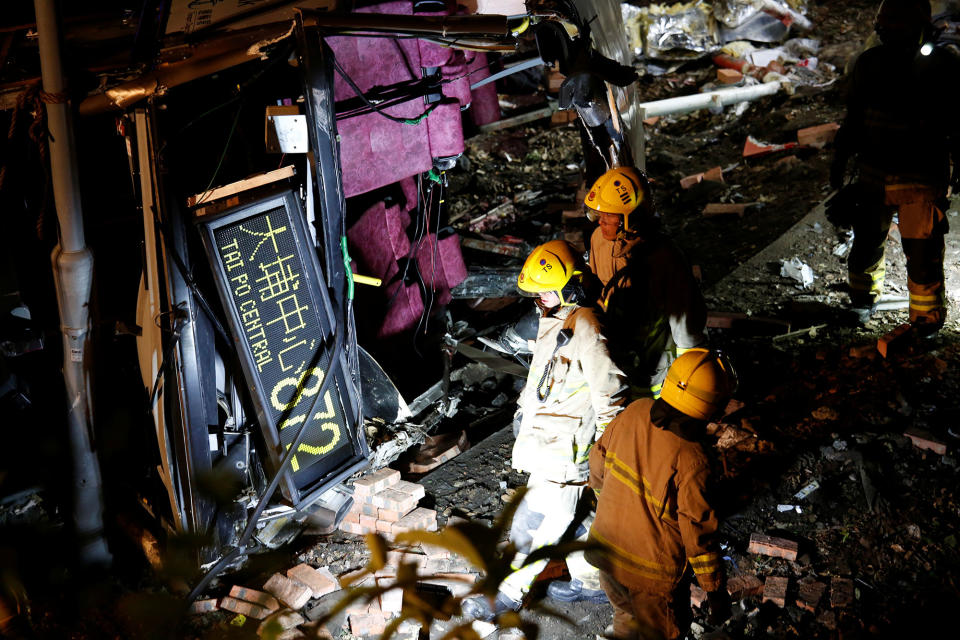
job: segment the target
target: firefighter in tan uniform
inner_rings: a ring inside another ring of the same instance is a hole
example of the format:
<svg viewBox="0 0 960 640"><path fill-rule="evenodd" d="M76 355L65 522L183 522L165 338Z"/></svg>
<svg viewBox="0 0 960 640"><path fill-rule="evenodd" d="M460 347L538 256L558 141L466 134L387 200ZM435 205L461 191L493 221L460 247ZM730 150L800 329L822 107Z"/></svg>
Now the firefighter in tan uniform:
<svg viewBox="0 0 960 640"><path fill-rule="evenodd" d="M659 228L659 220L655 214L649 184L643 173L631 167L618 167L608 171L595 182L585 199L589 217L599 222L590 239L589 264L602 285L599 302L605 313L604 321L619 364L629 379L634 396L658 397L663 377L674 358L688 349L705 345L706 308L699 287L685 258L673 242Z"/></svg>
<svg viewBox="0 0 960 640"><path fill-rule="evenodd" d="M684 637L691 618L689 588L690 572L708 594L712 622L718 623L727 617L729 604L716 534L719 522L706 496L709 468L707 457L698 441L708 420L724 408L737 383L730 363L713 351L695 348L680 356L670 367L659 399L644 398L633 402L608 427L590 453L590 484L599 498L589 538L607 548L602 551L587 551L587 559L601 569L601 583L614 609L613 631L615 638L671 639Z"/></svg>
<svg viewBox="0 0 960 640"><path fill-rule="evenodd" d="M830 183L836 188L842 188L849 158L856 156L858 176L855 186L857 210L851 215L855 239L848 260L848 279L852 307L864 322L874 313L884 285L886 240L894 212L899 214L898 224L907 265L909 297L909 318L919 336L934 336L944 324L946 313L943 263L948 184L960 183L958 120L956 115L958 66L956 55L927 41L931 31L931 9L928 0L884 0L878 12L875 28L881 44L862 53L854 66L847 103L847 115L838 133ZM951 155L954 165L952 179L950 173Z"/></svg>
<svg viewBox="0 0 960 640"><path fill-rule="evenodd" d="M528 377L519 400L520 426L513 450L512 465L517 470L529 473L527 492L513 519L510 538L520 551L512 573L503 582L493 606L482 597L464 601L463 612L473 618L487 620L508 610L515 610L546 563L542 561L520 567L528 552L558 542L569 527L577 528L573 517L587 487L589 452L595 440L622 408L626 387L621 371L612 362L594 310L579 306L584 298L577 256L571 246L559 239L537 247L528 257L518 279L518 288L537 297L540 319ZM572 577L580 583L585 596L605 600L597 571L576 553L566 559ZM588 521L582 531L582 538L586 539Z"/></svg>

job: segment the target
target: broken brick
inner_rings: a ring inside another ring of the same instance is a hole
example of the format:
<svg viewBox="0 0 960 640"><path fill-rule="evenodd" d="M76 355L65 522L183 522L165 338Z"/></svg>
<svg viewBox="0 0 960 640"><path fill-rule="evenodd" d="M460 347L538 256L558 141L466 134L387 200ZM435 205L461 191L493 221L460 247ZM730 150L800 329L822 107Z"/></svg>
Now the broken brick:
<svg viewBox="0 0 960 640"><path fill-rule="evenodd" d="M313 598L318 598L339 589L339 585L336 579L327 568L316 569L305 563L287 570L286 575L290 578L306 585L311 589Z"/></svg>
<svg viewBox="0 0 960 640"><path fill-rule="evenodd" d="M748 552L758 554L782 558L792 561L796 560L798 553L798 544L790 540L753 533L751 536L748 548Z"/></svg>
<svg viewBox="0 0 960 640"><path fill-rule="evenodd" d="M806 579L800 582L798 586L798 596L796 604L800 608L814 613L826 589L827 585L821 582Z"/></svg>
<svg viewBox="0 0 960 640"><path fill-rule="evenodd" d="M741 217L743 216L746 206L745 204L721 203L708 203L703 210L702 215L707 216L728 215L735 214Z"/></svg>
<svg viewBox="0 0 960 640"><path fill-rule="evenodd" d="M702 607L702 606L707 599L707 592L700 587L691 583L690 587L691 605L698 608Z"/></svg>
<svg viewBox="0 0 960 640"><path fill-rule="evenodd" d="M227 596L222 598L219 603L220 608L249 617L257 619L262 619L274 612L263 606L250 602Z"/></svg>
<svg viewBox="0 0 960 640"><path fill-rule="evenodd" d="M877 346L877 350L885 359L890 354L903 347L907 341L912 325L905 323L899 326L878 339Z"/></svg>
<svg viewBox="0 0 960 640"><path fill-rule="evenodd" d="M694 186L702 181L704 177L704 173L698 173L683 177L680 181L680 185L682 189L688 189Z"/></svg>
<svg viewBox="0 0 960 640"><path fill-rule="evenodd" d="M217 603L217 599L209 599L197 600L191 603L189 612L192 614L197 614L211 612L217 610L218 606Z"/></svg>
<svg viewBox="0 0 960 640"><path fill-rule="evenodd" d="M376 614L350 614L349 619L350 631L352 635L362 637L379 635L384 632L386 625L386 620L382 615Z"/></svg>
<svg viewBox="0 0 960 640"><path fill-rule="evenodd" d="M717 70L717 79L720 84L735 84L743 79L743 74L735 69L719 68Z"/></svg>
<svg viewBox="0 0 960 640"><path fill-rule="evenodd" d="M831 581L830 590L830 603L831 607L838 608L849 606L854 600L854 588L852 580L845 578L837 577L833 577Z"/></svg>
<svg viewBox="0 0 960 640"><path fill-rule="evenodd" d="M913 443L915 447L924 450L929 450L939 455L945 455L947 452L946 444L935 440L931 434L923 430L915 428L909 428L904 433Z"/></svg>
<svg viewBox="0 0 960 640"><path fill-rule="evenodd" d="M828 123L798 130L797 135L799 145L821 148L834 141L840 126L838 123Z"/></svg>
<svg viewBox="0 0 960 640"><path fill-rule="evenodd" d="M759 578L753 575L742 575L731 578L727 581L727 590L732 599L739 600L747 597L759 595L763 592L763 583Z"/></svg>
<svg viewBox="0 0 960 640"><path fill-rule="evenodd" d="M267 629L272 625L278 625L284 631L293 629L306 622L306 619L300 614L294 611L284 610L273 614L263 621L258 628L258 635L262 636Z"/></svg>
<svg viewBox="0 0 960 640"><path fill-rule="evenodd" d="M260 605L272 612L280 609L280 603L270 594L238 585L234 585L229 592L230 597Z"/></svg>
<svg viewBox="0 0 960 640"><path fill-rule="evenodd" d="M399 471L385 467L372 473L363 476L354 481L354 496L366 496L377 493L394 485L401 480Z"/></svg>
<svg viewBox="0 0 960 640"><path fill-rule="evenodd" d="M655 125L660 120L660 116L654 116L643 119L643 124L651 126Z"/></svg>
<svg viewBox="0 0 960 640"><path fill-rule="evenodd" d="M282 602L294 610L302 608L309 601L312 596L312 589L303 583L276 572L267 581L264 585L264 589L272 594Z"/></svg>
<svg viewBox="0 0 960 640"><path fill-rule="evenodd" d="M398 587L382 592L379 597L380 607L383 612L390 615L400 613L403 602L403 589ZM395 581L391 578L377 579L378 586L386 586Z"/></svg>
<svg viewBox="0 0 960 640"><path fill-rule="evenodd" d="M742 155L745 158L765 155L779 151L792 149L799 145L793 142L782 144L774 144L761 142L752 136L747 136Z"/></svg>
<svg viewBox="0 0 960 640"><path fill-rule="evenodd" d="M786 603L786 598L789 581L789 577L772 576L768 576L765 581L763 592L762 602L772 602L780 607L784 607Z"/></svg>

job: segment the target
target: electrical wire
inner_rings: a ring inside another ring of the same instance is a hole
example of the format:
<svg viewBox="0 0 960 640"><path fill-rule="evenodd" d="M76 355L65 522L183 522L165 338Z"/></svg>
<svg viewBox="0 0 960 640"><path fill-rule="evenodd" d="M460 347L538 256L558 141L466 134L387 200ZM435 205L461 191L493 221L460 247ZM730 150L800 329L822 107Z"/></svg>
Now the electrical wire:
<svg viewBox="0 0 960 640"><path fill-rule="evenodd" d="M417 125L426 118L437 107L439 103L432 104L418 116L414 118L401 118L387 113L378 105L373 104L345 70L334 56L333 61L334 67L341 76L353 89L358 97L366 103L368 107L375 111L380 115L392 121L403 124L413 125Z"/></svg>
<svg viewBox="0 0 960 640"><path fill-rule="evenodd" d="M212 195L211 188L222 166L231 142L243 108L243 102L239 106L222 152L212 176L206 187L201 193L207 194L199 199L194 205L199 205L204 203L209 200Z"/></svg>

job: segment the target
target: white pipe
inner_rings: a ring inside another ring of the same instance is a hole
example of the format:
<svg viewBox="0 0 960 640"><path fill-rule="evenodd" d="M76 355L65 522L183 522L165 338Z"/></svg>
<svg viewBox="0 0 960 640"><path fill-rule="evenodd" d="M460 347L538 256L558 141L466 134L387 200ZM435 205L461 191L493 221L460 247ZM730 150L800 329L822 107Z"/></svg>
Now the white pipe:
<svg viewBox="0 0 960 640"><path fill-rule="evenodd" d="M643 119L656 116L680 114L712 107L722 107L775 94L781 89L781 83L776 81L762 84L714 91L638 104Z"/></svg>
<svg viewBox="0 0 960 640"><path fill-rule="evenodd" d="M103 533L101 484L99 463L92 445L93 421L89 398L90 359L87 355L89 319L89 304L93 270L93 256L85 244L70 102L65 99L65 85L61 63L59 24L55 0L35 0L35 8L43 88L48 97L45 103L53 190L60 231L60 241L52 255L63 339L64 361L63 369L68 405L67 425L73 465L73 518L80 560L83 565L109 565L112 560Z"/></svg>

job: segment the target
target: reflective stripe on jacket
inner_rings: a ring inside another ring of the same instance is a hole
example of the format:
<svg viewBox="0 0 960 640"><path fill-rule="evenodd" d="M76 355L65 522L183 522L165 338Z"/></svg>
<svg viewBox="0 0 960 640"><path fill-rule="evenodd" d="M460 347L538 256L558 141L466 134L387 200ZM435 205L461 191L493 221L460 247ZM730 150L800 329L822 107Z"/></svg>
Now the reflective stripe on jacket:
<svg viewBox="0 0 960 640"><path fill-rule="evenodd" d="M634 401L613 421L593 448L590 457L590 484L598 494L596 517L590 532L591 537L608 547L609 553L587 552L587 560L611 574L622 585L637 589L669 590L677 585L689 564L701 587L708 592L720 588L722 577L721 561L715 536L719 523L713 510L704 496L709 474L708 461L700 445L653 424L650 419L651 398Z"/></svg>
<svg viewBox="0 0 960 640"><path fill-rule="evenodd" d="M515 469L539 474L554 482L581 482L587 480L589 451L596 437L622 409L625 386L624 376L611 360L595 314L592 310L580 307L563 307L554 313L541 318L527 381L518 401L522 419L513 451L513 465ZM572 329L573 336L566 345L557 349L557 336L564 327Z"/></svg>

